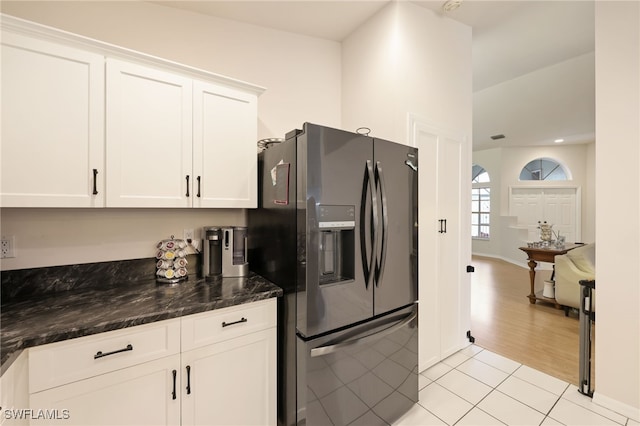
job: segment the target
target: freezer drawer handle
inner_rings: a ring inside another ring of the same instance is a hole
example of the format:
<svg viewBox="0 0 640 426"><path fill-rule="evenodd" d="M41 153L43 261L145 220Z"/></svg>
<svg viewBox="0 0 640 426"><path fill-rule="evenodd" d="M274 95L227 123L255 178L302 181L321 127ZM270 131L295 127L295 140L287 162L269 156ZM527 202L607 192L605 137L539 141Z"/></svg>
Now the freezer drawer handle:
<svg viewBox="0 0 640 426"><path fill-rule="evenodd" d="M222 327L225 327L241 323L245 323L249 320L244 317L243 316L240 320L228 323L226 322L222 322Z"/></svg>
<svg viewBox="0 0 640 426"><path fill-rule="evenodd" d="M102 351L98 351L94 356L94 359L97 359L111 355L119 353L133 350L133 346L129 343L126 347L121 349L109 352L103 353Z"/></svg>
<svg viewBox="0 0 640 426"><path fill-rule="evenodd" d="M379 332L365 336L351 339L339 343L312 349L310 352L311 357L316 357L330 354L351 347L353 347L369 343L380 339L402 328L417 318L417 312L414 312L395 324Z"/></svg>

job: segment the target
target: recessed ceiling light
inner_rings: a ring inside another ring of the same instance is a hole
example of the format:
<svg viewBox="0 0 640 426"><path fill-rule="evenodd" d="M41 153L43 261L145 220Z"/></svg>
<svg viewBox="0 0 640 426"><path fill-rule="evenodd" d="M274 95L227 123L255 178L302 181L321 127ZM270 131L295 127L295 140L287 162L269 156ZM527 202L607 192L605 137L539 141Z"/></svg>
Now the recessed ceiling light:
<svg viewBox="0 0 640 426"><path fill-rule="evenodd" d="M560 138L553 141L556 143L560 143L564 142L564 139Z"/></svg>
<svg viewBox="0 0 640 426"><path fill-rule="evenodd" d="M443 13L444 12L451 12L457 9L461 6L462 0L447 0L442 6Z"/></svg>

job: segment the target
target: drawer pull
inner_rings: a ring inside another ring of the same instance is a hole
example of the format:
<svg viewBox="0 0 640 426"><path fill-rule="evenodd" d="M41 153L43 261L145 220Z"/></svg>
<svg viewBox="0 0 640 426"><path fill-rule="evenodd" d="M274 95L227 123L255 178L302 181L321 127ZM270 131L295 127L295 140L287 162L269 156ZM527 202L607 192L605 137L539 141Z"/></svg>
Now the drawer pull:
<svg viewBox="0 0 640 426"><path fill-rule="evenodd" d="M191 393L190 378L190 372L191 368L188 364L186 367L187 375L187 385L186 390L188 395L189 394Z"/></svg>
<svg viewBox="0 0 640 426"><path fill-rule="evenodd" d="M98 171L97 169L93 169L93 195L98 195L97 184L97 177Z"/></svg>
<svg viewBox="0 0 640 426"><path fill-rule="evenodd" d="M176 395L176 384L177 370L174 369L172 372L173 378L173 382L172 399L175 400L176 400L177 396Z"/></svg>
<svg viewBox="0 0 640 426"><path fill-rule="evenodd" d="M102 351L98 351L94 356L94 360L100 358L119 353L133 350L133 346L129 343L125 348L109 352L103 353Z"/></svg>
<svg viewBox="0 0 640 426"><path fill-rule="evenodd" d="M228 323L226 322L222 322L222 326L223 328L229 326L241 323L245 323L249 321L245 318L243 316L240 320Z"/></svg>

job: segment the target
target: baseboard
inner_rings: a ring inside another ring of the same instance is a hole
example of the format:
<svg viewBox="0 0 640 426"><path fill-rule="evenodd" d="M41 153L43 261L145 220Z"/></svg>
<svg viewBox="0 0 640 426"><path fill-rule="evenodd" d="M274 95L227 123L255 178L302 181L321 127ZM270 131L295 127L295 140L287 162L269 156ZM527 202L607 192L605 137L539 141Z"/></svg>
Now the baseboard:
<svg viewBox="0 0 640 426"><path fill-rule="evenodd" d="M514 260L510 258L504 257L499 255L483 253L473 252L471 256L475 256L484 257L498 259L515 265L521 267L525 269L529 269L528 265L525 263Z"/></svg>
<svg viewBox="0 0 640 426"><path fill-rule="evenodd" d="M629 405L603 395L594 392L592 400L594 403L617 413L629 418L637 422L640 422L640 408Z"/></svg>

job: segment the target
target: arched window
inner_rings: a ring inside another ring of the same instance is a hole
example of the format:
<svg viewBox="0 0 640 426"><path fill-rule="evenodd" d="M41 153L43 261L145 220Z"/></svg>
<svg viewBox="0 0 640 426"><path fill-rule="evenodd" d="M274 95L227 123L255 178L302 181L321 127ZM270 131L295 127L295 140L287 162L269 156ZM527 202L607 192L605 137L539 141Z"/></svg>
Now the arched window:
<svg viewBox="0 0 640 426"><path fill-rule="evenodd" d="M490 235L490 177L484 168L478 165L472 165L472 193L471 224L472 228L471 232L472 238L479 239L489 239Z"/></svg>
<svg viewBox="0 0 640 426"><path fill-rule="evenodd" d="M538 158L528 163L522 170L519 177L519 181L540 181L544 180L551 181L555 181L568 180L566 172L562 165L555 160L548 158Z"/></svg>
<svg viewBox="0 0 640 426"><path fill-rule="evenodd" d="M490 182L490 178L488 173L483 167L474 164L472 167L472 183L486 183Z"/></svg>

